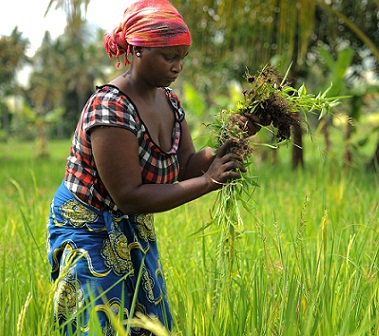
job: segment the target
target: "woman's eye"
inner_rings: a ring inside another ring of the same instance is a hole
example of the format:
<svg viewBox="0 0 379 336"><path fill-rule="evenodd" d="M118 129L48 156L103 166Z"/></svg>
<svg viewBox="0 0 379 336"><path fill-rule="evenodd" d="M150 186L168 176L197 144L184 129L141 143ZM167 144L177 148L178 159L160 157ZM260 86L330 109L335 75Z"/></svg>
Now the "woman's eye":
<svg viewBox="0 0 379 336"><path fill-rule="evenodd" d="M181 55L177 54L168 54L164 55L165 60L168 62L182 61L188 54L187 52L183 57Z"/></svg>
<svg viewBox="0 0 379 336"><path fill-rule="evenodd" d="M166 55L165 58L167 61L172 62L176 60L177 56L175 55Z"/></svg>

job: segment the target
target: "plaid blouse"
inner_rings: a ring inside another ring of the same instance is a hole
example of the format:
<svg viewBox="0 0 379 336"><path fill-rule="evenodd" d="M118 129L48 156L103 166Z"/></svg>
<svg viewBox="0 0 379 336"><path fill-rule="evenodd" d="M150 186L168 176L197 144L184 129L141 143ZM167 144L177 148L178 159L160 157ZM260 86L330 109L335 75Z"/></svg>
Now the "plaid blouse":
<svg viewBox="0 0 379 336"><path fill-rule="evenodd" d="M172 183L176 181L179 171L179 166L177 154L181 136L181 127L180 123L184 118L185 114L178 98L170 88L164 88L167 98L173 109L175 121L172 133L172 147L168 152L164 152L151 138L145 125L131 99L114 86L110 85L105 85L97 88L96 92L91 96L84 107L74 135L68 159L64 181L67 188L81 200L90 205L102 210L108 209L118 211L117 206L111 198L99 176L93 156L89 131L94 126L111 126L124 128L134 133L138 139L139 147L139 155L142 179L143 183Z"/></svg>

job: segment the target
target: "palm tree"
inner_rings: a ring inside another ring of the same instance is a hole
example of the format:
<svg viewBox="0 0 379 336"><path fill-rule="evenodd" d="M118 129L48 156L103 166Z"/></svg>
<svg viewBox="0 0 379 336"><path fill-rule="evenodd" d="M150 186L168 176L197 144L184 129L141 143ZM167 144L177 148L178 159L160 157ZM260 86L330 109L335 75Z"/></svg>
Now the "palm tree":
<svg viewBox="0 0 379 336"><path fill-rule="evenodd" d="M9 109L4 102L4 98L8 96L17 96L19 89L16 80L17 69L18 70L29 61L25 53L29 42L28 40L22 37L22 33L18 31L17 26L9 36L2 36L0 39L0 114L2 127L6 135L9 131L10 127L10 118Z"/></svg>
<svg viewBox="0 0 379 336"><path fill-rule="evenodd" d="M47 145L47 136L49 123L56 121L64 112L64 117L56 126L57 135L62 137L71 136L81 110L85 102L93 91L96 79L104 79L104 75L108 58L104 50L99 51L102 46L103 38L99 36L105 32L98 32L94 38L87 27L85 18L82 12L82 6L86 7L86 3L81 4L79 1L67 2L62 1L57 4L63 6L67 12L67 24L64 35L53 41L47 31L41 45L33 58L35 66L30 79L30 88L27 92L32 109L27 106L25 110L34 124L37 132L38 156L48 156Z"/></svg>
<svg viewBox="0 0 379 336"><path fill-rule="evenodd" d="M90 0L50 0L45 15L47 15L49 11L55 3L55 9L61 8L66 14L66 19L67 21L66 30L71 36L75 36L77 31L80 30L85 20L85 16L87 9Z"/></svg>
<svg viewBox="0 0 379 336"><path fill-rule="evenodd" d="M48 156L47 143L47 127L49 119L57 110L57 106L61 106L63 100L64 86L64 81L62 81L61 74L64 73L63 69L64 59L59 41L53 42L49 33L46 31L41 46L37 51L33 58L34 62L34 68L30 78L30 87L26 92L30 106L25 106L25 112L29 119L34 124L36 131L36 156L41 157Z"/></svg>
<svg viewBox="0 0 379 336"><path fill-rule="evenodd" d="M60 52L64 59L61 68L60 79L64 87L62 93L63 94L62 103L65 109L65 116L64 121L60 123L58 132L64 136L70 136L77 121L78 114L91 93L93 92L96 80L105 80L105 76L107 65L109 66L108 58L103 49L102 43L104 32L98 31L94 37L93 31L89 30L85 16L89 0L51 0L48 6L46 15L53 5L64 10L66 14L67 22L64 34L59 37Z"/></svg>
<svg viewBox="0 0 379 336"><path fill-rule="evenodd" d="M337 55L340 43L351 43L355 49L370 51L376 65L379 61L379 29L377 25L378 0L359 1L351 0L342 1L308 0L250 0L239 2L232 0L171 0L183 15L193 34L193 45L189 67L193 66L189 76L193 76L192 82L197 84L199 89L204 92L215 91L226 88L225 83L233 78L240 81L246 71L246 66L254 70L263 64L274 63L279 71L284 71L292 64L291 70L294 81L300 76L305 75L309 72L307 56L318 48L320 43L327 45L332 54ZM84 12L91 0L50 0L48 11L53 4L66 11L68 22L76 29ZM360 54L356 52L354 64L363 64ZM295 157L295 162L303 163L302 158ZM202 71L193 71L194 66Z"/></svg>
<svg viewBox="0 0 379 336"><path fill-rule="evenodd" d="M195 49L201 52L195 63L202 64L201 69L209 69L218 83L225 83L226 69L230 70L229 77L237 79L242 78L247 66L254 69L259 67L263 64L274 63L280 71L284 71L292 64L290 77L295 84L297 79L307 75L309 71L307 58L310 52L315 55L320 44L326 45L332 56L338 56L340 46L344 44L351 44L354 50L363 50L370 51L377 65L379 61L379 30L377 25L378 1L371 0L364 2L350 0L342 2L334 1L328 4L323 0L251 0L238 4L232 0L216 1L212 0L200 1L184 1L174 0L180 11L185 14L185 19L193 33ZM301 148L302 144L302 134L294 134L293 163L294 168L304 164ZM354 64L362 64L362 60L356 52ZM196 83L202 83L197 78ZM213 90L215 83L211 83ZM345 73L340 76L344 77Z"/></svg>
<svg viewBox="0 0 379 336"><path fill-rule="evenodd" d="M64 134L70 134L77 121L78 115L83 106L90 95L95 90L95 81L105 81L105 75L110 64L104 48L102 44L104 32L100 31L93 37L89 38L91 34L84 22L81 27L74 32L72 29L61 37L61 42L65 49L61 52L65 55L64 73L65 93L64 105L66 109L65 120L66 124L64 130Z"/></svg>

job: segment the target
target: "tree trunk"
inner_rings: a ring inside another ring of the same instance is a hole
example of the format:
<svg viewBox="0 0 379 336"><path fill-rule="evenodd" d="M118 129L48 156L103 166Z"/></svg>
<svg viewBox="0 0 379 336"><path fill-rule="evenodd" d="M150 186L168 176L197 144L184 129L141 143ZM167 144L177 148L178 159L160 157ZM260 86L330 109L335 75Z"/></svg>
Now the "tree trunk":
<svg viewBox="0 0 379 336"><path fill-rule="evenodd" d="M327 117L324 124L321 129L322 134L324 135L325 147L327 153L329 153L331 148L330 132L329 131L330 123L330 119L331 118Z"/></svg>
<svg viewBox="0 0 379 336"><path fill-rule="evenodd" d="M344 163L344 165L347 166L351 165L353 159L352 154L349 143L350 143L351 137L354 130L354 127L351 122L348 122L347 127L345 139L346 146L345 144Z"/></svg>
<svg viewBox="0 0 379 336"><path fill-rule="evenodd" d="M373 158L372 159L367 166L367 170L368 169L376 171L379 171L379 139L377 145Z"/></svg>
<svg viewBox="0 0 379 336"><path fill-rule="evenodd" d="M10 133L10 114L7 107L3 103L2 106L2 121L1 119L2 127L3 130L6 138L9 133Z"/></svg>
<svg viewBox="0 0 379 336"><path fill-rule="evenodd" d="M293 144L292 159L292 165L293 169L297 168L300 166L302 168L304 167L303 146L303 138L302 134L303 134L301 127L293 127L293 140L294 146Z"/></svg>
<svg viewBox="0 0 379 336"><path fill-rule="evenodd" d="M48 151L47 127L46 123L42 121L41 122L37 122L36 127L37 131L36 138L36 157L40 158L45 157L49 157L50 155Z"/></svg>

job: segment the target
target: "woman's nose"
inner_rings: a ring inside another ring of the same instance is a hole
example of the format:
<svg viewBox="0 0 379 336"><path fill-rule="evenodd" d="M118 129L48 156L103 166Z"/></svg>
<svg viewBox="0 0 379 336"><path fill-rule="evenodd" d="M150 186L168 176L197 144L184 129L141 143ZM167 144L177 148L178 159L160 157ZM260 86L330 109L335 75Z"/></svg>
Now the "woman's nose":
<svg viewBox="0 0 379 336"><path fill-rule="evenodd" d="M180 73L183 69L184 64L184 60L183 59L176 61L173 66L172 71L176 73Z"/></svg>

